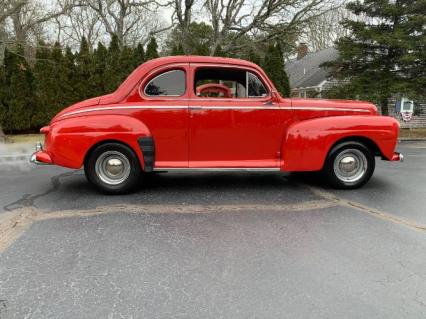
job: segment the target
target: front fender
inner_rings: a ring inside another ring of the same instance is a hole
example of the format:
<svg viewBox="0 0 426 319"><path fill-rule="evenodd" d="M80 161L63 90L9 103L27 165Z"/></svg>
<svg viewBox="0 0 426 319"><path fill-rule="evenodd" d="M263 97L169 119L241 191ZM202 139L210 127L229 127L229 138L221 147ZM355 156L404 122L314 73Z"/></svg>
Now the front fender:
<svg viewBox="0 0 426 319"><path fill-rule="evenodd" d="M354 115L352 116L338 116L318 118L308 120L295 123L288 128L281 150L282 158L281 169L287 171L316 171L322 169L326 157L332 146L336 144L339 140L350 138L362 138L367 139L375 143L382 154L387 159L392 159L397 142L399 127L398 121L391 117L379 116L364 116Z"/></svg>
<svg viewBox="0 0 426 319"><path fill-rule="evenodd" d="M50 126L49 132L46 136L44 149L51 157L53 164L71 168L79 168L83 165L84 159L88 151L96 144L105 141L119 141L131 147L136 152L143 169L143 155L138 144L138 138L152 135L146 125L140 121L132 117L124 115L94 115L92 116L74 117L54 122Z"/></svg>

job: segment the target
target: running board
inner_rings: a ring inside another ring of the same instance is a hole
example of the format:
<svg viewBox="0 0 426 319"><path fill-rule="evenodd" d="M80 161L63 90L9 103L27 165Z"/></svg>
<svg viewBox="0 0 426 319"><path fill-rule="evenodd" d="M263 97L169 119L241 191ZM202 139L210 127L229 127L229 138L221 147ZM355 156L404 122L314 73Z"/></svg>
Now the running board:
<svg viewBox="0 0 426 319"><path fill-rule="evenodd" d="M155 168L152 170L157 172L172 171L177 172L181 171L183 172L194 171L213 172L234 171L238 172L239 171L260 172L277 172L281 170L278 168L245 168L247 167L240 168L236 167L234 168Z"/></svg>

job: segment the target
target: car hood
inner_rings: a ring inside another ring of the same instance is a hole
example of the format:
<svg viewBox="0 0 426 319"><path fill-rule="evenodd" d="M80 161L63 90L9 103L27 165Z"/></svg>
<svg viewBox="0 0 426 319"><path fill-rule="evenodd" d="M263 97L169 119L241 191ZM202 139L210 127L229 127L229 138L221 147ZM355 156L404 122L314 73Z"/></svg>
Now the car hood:
<svg viewBox="0 0 426 319"><path fill-rule="evenodd" d="M365 115L377 115L377 107L373 103L365 101L343 100L312 99L293 98L291 101L293 109L297 110L298 109L316 109L326 111L339 110L343 110L349 112L357 113L361 112Z"/></svg>

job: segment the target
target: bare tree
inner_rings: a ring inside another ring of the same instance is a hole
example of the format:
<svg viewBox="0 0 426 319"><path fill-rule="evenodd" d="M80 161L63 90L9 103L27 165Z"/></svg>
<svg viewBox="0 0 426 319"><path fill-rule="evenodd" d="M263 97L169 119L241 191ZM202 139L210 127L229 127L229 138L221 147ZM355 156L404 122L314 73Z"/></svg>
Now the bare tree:
<svg viewBox="0 0 426 319"><path fill-rule="evenodd" d="M4 64L3 63L4 57L4 53L8 39L6 28L6 20L13 14L17 11L21 9L27 2L27 0L2 0L0 3L0 65Z"/></svg>
<svg viewBox="0 0 426 319"><path fill-rule="evenodd" d="M258 41L266 41L279 38L286 34L294 33L301 28L305 26L307 22L326 11L330 9L332 0L253 0L249 1L245 0L205 0L204 7L205 8L214 31L214 37L210 53L214 54L220 44L224 50L230 51L240 49L242 45L238 44L238 40L247 35L262 34L267 36L257 37Z"/></svg>
<svg viewBox="0 0 426 319"><path fill-rule="evenodd" d="M24 5L21 6L9 15L12 22L12 32L16 42L26 45L30 36L37 40L41 33L43 24L49 21L67 13L75 6L78 5L77 0L57 0L48 7L41 0L31 0L33 1L26 0Z"/></svg>
<svg viewBox="0 0 426 319"><path fill-rule="evenodd" d="M4 51L7 46L14 46L18 44L24 47L26 58L30 57L34 50L34 44L39 40L44 37L44 25L51 20L57 18L66 13L73 7L78 5L77 0L58 0L52 1L48 7L43 0L5 0L0 3L0 64L2 64L4 59Z"/></svg>
<svg viewBox="0 0 426 319"><path fill-rule="evenodd" d="M149 35L162 32L170 28L170 26L164 26L161 19L158 16L158 12L154 12L158 9L157 3L153 0L137 1L139 0L89 0L87 3L90 8L96 12L106 31L111 36L116 34L120 46L128 44L133 45L137 42L146 43L149 39Z"/></svg>
<svg viewBox="0 0 426 319"><path fill-rule="evenodd" d="M177 22L177 27L181 33L182 39L182 43L185 53L190 51L189 45L190 31L190 25L193 19L193 15L195 0L174 0L167 5L174 6L174 12L172 16L176 18Z"/></svg>
<svg viewBox="0 0 426 319"><path fill-rule="evenodd" d="M341 37L348 35L349 30L344 27L341 22L348 18L351 13L343 7L339 7L334 9L316 17L308 22L302 32L300 42L306 42L312 52L331 47Z"/></svg>
<svg viewBox="0 0 426 319"><path fill-rule="evenodd" d="M55 19L55 25L57 41L64 43L72 47L78 47L83 37L85 37L89 45L91 51L104 33L103 25L98 14L87 5L75 7L66 14Z"/></svg>
<svg viewBox="0 0 426 319"><path fill-rule="evenodd" d="M2 23L10 16L27 4L28 0L4 0L0 2L0 24Z"/></svg>

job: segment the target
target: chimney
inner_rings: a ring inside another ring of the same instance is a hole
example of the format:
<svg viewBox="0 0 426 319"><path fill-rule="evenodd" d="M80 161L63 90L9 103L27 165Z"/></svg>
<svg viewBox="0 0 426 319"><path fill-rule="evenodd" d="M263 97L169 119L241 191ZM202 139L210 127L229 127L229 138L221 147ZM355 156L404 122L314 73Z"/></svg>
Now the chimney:
<svg viewBox="0 0 426 319"><path fill-rule="evenodd" d="M308 45L307 47L306 43L300 43L298 47L297 48L297 60L299 60L303 58L303 57L307 55L308 51Z"/></svg>

